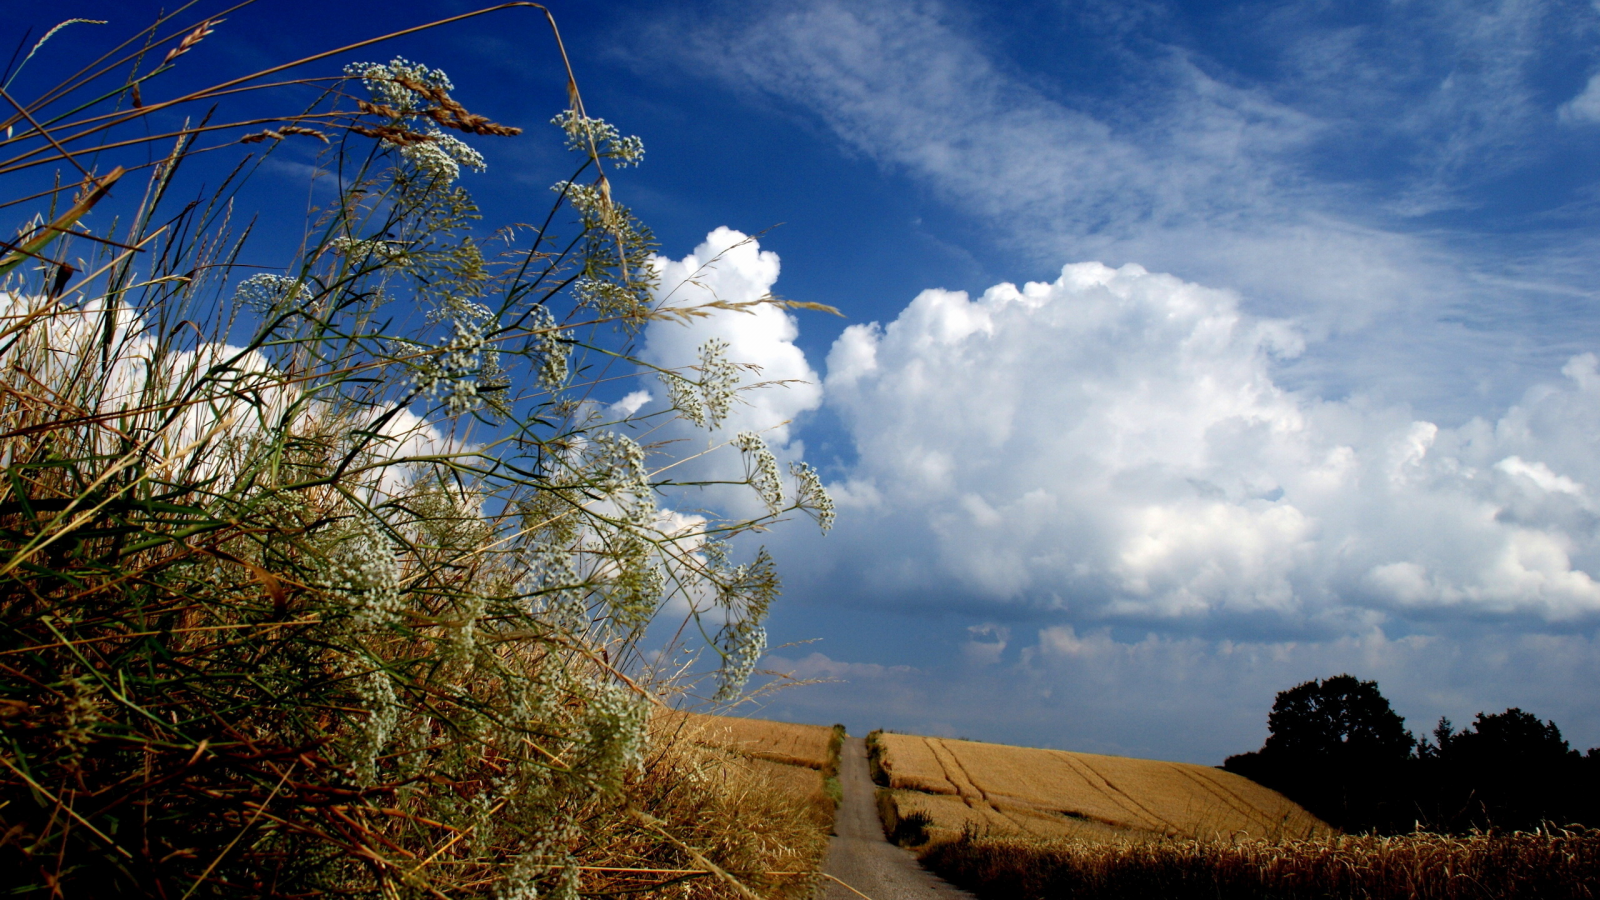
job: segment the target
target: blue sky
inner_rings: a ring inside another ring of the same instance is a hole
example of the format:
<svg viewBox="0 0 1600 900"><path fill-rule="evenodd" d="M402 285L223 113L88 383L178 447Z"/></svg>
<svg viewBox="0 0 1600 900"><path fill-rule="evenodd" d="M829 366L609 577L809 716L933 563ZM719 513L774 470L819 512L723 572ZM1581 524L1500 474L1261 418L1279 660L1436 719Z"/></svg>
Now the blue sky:
<svg viewBox="0 0 1600 900"><path fill-rule="evenodd" d="M820 638L773 654L801 676L842 680L776 694L765 715L1205 762L1259 746L1273 693L1301 680L1345 672L1376 679L1415 732L1514 704L1556 721L1576 746L1600 745L1600 535L1600 395L1596 225L1600 223L1600 13L1589 3L800 3L554 4L591 112L646 140L645 166L616 177L617 194L654 228L670 260L735 241L720 227L763 236L727 257L717 278L728 294L763 290L840 307L846 319L709 320L688 333L651 332L646 353L670 365L715 333L772 371L812 377L814 387L756 399L737 426L786 427L782 453L817 464L840 498L840 525L823 539L799 523L770 537L790 587L772 623L773 643ZM468 182L494 222L529 216L567 164L546 121L565 101L548 34L533 16L510 12L351 56L379 61L397 53L449 71L466 105L531 134L483 147L491 168ZM173 79L226 75L470 8L462 3L276 3L237 11ZM268 212L306 203L288 155L249 194ZM61 3L38 28L72 14L141 26L154 4ZM263 234L263 259L285 238Z"/></svg>

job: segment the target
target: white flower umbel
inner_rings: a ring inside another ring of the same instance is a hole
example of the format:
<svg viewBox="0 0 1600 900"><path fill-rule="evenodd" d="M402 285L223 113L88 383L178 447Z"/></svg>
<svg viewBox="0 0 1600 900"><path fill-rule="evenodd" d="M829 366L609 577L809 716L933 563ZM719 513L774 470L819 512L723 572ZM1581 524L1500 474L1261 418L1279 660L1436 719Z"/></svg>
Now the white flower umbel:
<svg viewBox="0 0 1600 900"><path fill-rule="evenodd" d="M358 625L382 625L395 621L402 607L399 567L394 546L378 525L365 515L358 514L350 526L332 539L332 545L320 559L323 588L347 605Z"/></svg>
<svg viewBox="0 0 1600 900"><path fill-rule="evenodd" d="M623 779L641 768L646 742L646 727L650 708L648 702L634 691L613 682L595 682L586 707L585 728L587 735L588 773L597 785L608 790L619 790Z"/></svg>
<svg viewBox="0 0 1600 900"><path fill-rule="evenodd" d="M718 689L712 701L719 704L731 703L739 697L767 646L767 632L761 624L746 619L729 625L723 631L720 649L724 653L723 664L718 671Z"/></svg>
<svg viewBox="0 0 1600 900"><path fill-rule="evenodd" d="M464 142L436 128L431 128L427 134L428 139L400 146L400 156L426 178L447 184L458 180L462 166L481 172L487 170L486 162L480 153Z"/></svg>
<svg viewBox="0 0 1600 900"><path fill-rule="evenodd" d="M620 136L617 129L602 119L585 117L568 108L550 121L565 131L568 137L567 148L572 151L588 153L592 150L603 158L607 158L617 167L638 166L642 161L644 150L642 140L636 136Z"/></svg>
<svg viewBox="0 0 1600 900"><path fill-rule="evenodd" d="M430 105L430 99L409 87L407 83L425 88L448 92L455 88L444 72L396 56L389 64L369 63L353 63L346 66L345 74L361 78L375 102L399 111L403 115L413 115Z"/></svg>
<svg viewBox="0 0 1600 900"><path fill-rule="evenodd" d="M451 337L440 342L436 351L421 363L413 376L413 382L421 394L431 399L442 399L449 414L454 415L476 409L482 402L478 395L479 377L492 367L495 355L494 351L486 349L487 320L473 313L470 307L482 308L475 303L445 308L453 333Z"/></svg>
<svg viewBox="0 0 1600 900"><path fill-rule="evenodd" d="M296 278L267 273L257 273L246 278L235 290L235 300L258 314L267 315L293 301L299 293L300 283Z"/></svg>
<svg viewBox="0 0 1600 900"><path fill-rule="evenodd" d="M354 737L356 744L351 755L356 762L358 782L364 785L375 784L377 779L377 761L395 733L399 722L400 706L389 673L380 668L357 677L357 692L367 713L363 726Z"/></svg>
<svg viewBox="0 0 1600 900"><path fill-rule="evenodd" d="M537 375L540 386L553 393L564 386L569 376L569 362L572 346L564 331L560 329L553 314L543 305L534 308L529 317L529 327L534 333L534 344L539 356Z"/></svg>
<svg viewBox="0 0 1600 900"><path fill-rule="evenodd" d="M836 517L833 499L824 487L816 470L809 464L801 462L791 462L789 467L791 475L796 481L796 505L813 517L824 535L830 530Z"/></svg>
<svg viewBox="0 0 1600 900"><path fill-rule="evenodd" d="M727 418L739 385L738 368L726 358L728 343L714 336L699 347L699 380L691 380L676 372L664 371L659 376L668 393L669 401L684 419L699 427L716 428Z"/></svg>
<svg viewBox="0 0 1600 900"><path fill-rule="evenodd" d="M784 508L784 496L781 474L775 457L763 438L754 432L744 431L736 435L734 443L742 452L745 462L747 480L771 513L776 514Z"/></svg>

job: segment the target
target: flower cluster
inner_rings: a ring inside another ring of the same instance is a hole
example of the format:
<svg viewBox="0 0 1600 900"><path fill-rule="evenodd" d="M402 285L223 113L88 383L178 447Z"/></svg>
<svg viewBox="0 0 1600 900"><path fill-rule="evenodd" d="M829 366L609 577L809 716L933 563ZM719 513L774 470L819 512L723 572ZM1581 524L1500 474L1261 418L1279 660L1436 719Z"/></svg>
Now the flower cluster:
<svg viewBox="0 0 1600 900"><path fill-rule="evenodd" d="M698 367L700 374L698 381L692 381L674 372L661 372L660 378L668 393L669 402L684 418L699 427L716 428L729 415L739 382L738 368L726 358L727 343L719 338L711 338L699 348L700 361Z"/></svg>
<svg viewBox="0 0 1600 900"><path fill-rule="evenodd" d="M418 114L430 104L430 98L407 85L414 85L427 89L446 92L453 90L454 86L443 71L397 57L387 64L371 63L351 63L344 68L347 75L361 78L375 102L394 109L407 116Z"/></svg>
<svg viewBox="0 0 1600 900"><path fill-rule="evenodd" d="M349 606L358 624L379 625L395 621L402 607L399 567L393 545L375 522L363 515L358 515L351 526L334 540L331 547L320 558L321 578L324 588Z"/></svg>
<svg viewBox="0 0 1600 900"><path fill-rule="evenodd" d="M260 315L268 315L296 297L300 291L301 283L298 279L269 273L258 273L250 276L240 283L235 292L235 300Z"/></svg>
<svg viewBox="0 0 1600 900"><path fill-rule="evenodd" d="M481 172L487 168L480 152L432 124L424 134L415 130L425 116L439 118L439 103L461 110L447 95L453 86L445 72L397 57L388 64L354 63L345 68L347 75L361 78L376 105L363 108L393 116L408 123L406 127L361 132L381 137L384 145L398 150L402 159L429 185L447 185L458 179L462 166Z"/></svg>
<svg viewBox="0 0 1600 900"><path fill-rule="evenodd" d="M588 613L572 553L565 549L546 545L538 548L531 556L528 572L515 588L519 596L528 597L530 612L539 619L558 631L572 635L582 635L589 625Z"/></svg>
<svg viewBox="0 0 1600 900"><path fill-rule="evenodd" d="M541 387L553 393L565 385L569 375L569 361L572 347L571 343L547 307L540 305L531 310L527 326L533 334L533 344L539 360L536 376Z"/></svg>
<svg viewBox="0 0 1600 900"><path fill-rule="evenodd" d="M649 482L644 449L627 435L611 432L598 432L590 437L590 456L595 468L594 487L615 505L625 521L636 528L653 524L657 514L653 489Z"/></svg>
<svg viewBox="0 0 1600 900"><path fill-rule="evenodd" d="M586 117L569 108L550 120L567 134L567 150L585 153L592 152L603 158L611 159L617 167L638 166L642 161L644 150L642 140L636 136L620 136L617 129L602 119Z"/></svg>
<svg viewBox="0 0 1600 900"><path fill-rule="evenodd" d="M736 435L734 442L744 456L747 480L771 513L775 514L782 510L784 503L783 484L776 458L761 436L752 431L743 431Z"/></svg>
<svg viewBox="0 0 1600 900"><path fill-rule="evenodd" d="M759 623L747 618L739 620L724 627L719 635L718 648L723 656L723 662L717 673L718 689L713 698L713 703L726 704L738 699L767 645L767 634L765 628Z"/></svg>
<svg viewBox="0 0 1600 900"><path fill-rule="evenodd" d="M427 132L427 140L418 140L399 147L402 158L427 179L438 183L449 184L457 179L463 166L481 173L487 169L486 162L480 153L469 145L435 127Z"/></svg>
<svg viewBox="0 0 1600 900"><path fill-rule="evenodd" d="M445 319L451 325L452 336L441 341L436 348L417 368L412 377L413 384L424 396L435 400L442 399L449 414L456 415L476 409L482 401L479 391L481 377L498 373L498 354L487 347L487 334L490 312L486 307L458 297L453 297L447 300L435 317Z"/></svg>
<svg viewBox="0 0 1600 900"><path fill-rule="evenodd" d="M717 634L714 645L722 659L717 675L718 688L712 701L721 704L730 703L738 698L766 647L767 637L763 624L772 603L781 591L774 563L765 549L760 549L751 562L735 567L728 565L726 542L712 541L702 546L706 570L716 590L716 602L728 618Z"/></svg>
<svg viewBox="0 0 1600 900"><path fill-rule="evenodd" d="M329 250L354 262L358 261L364 263L369 260L374 264L384 266L406 267L412 265L412 260L401 242L377 238L359 239L346 235L340 235L333 238L328 244Z"/></svg>
<svg viewBox="0 0 1600 900"><path fill-rule="evenodd" d="M789 467L791 475L796 481L796 505L813 517L824 534L830 530L835 520L835 509L833 500L821 482L820 478L814 467L804 462L791 462Z"/></svg>
<svg viewBox="0 0 1600 900"><path fill-rule="evenodd" d="M395 734L399 724L400 706L389 673L379 667L355 678L356 691L367 714L363 725L353 736L356 743L351 753L356 765L356 778L362 785L371 785L377 782L377 761Z"/></svg>
<svg viewBox="0 0 1600 900"><path fill-rule="evenodd" d="M453 627L449 629L446 645L446 655L453 658L469 661L473 659L478 649L478 622L485 614L487 602L485 597L475 592L469 592L462 603L460 613Z"/></svg>
<svg viewBox="0 0 1600 900"><path fill-rule="evenodd" d="M614 226L617 208L611 201L608 192L597 185L564 180L552 185L551 190L565 198L579 214L585 228L609 229ZM582 284L575 284L575 294L581 296ZM592 291L595 287L591 286L587 289Z"/></svg>
<svg viewBox="0 0 1600 900"><path fill-rule="evenodd" d="M620 789L624 776L638 770L643 760L649 709L648 701L622 685L607 681L595 683L586 705L585 722L588 761L587 776L597 785L610 790Z"/></svg>

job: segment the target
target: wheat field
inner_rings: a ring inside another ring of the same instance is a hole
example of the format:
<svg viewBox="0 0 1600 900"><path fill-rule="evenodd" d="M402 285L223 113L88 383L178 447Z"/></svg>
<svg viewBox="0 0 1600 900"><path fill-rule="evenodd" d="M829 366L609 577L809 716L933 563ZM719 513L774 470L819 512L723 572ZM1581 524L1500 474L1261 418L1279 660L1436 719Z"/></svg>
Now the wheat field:
<svg viewBox="0 0 1600 900"><path fill-rule="evenodd" d="M1600 832L1581 829L1527 832L1494 832L1455 837L1423 833L1395 836L1324 836L1309 840L1267 841L1206 841L1164 840L1111 844L970 834L931 846L921 859L934 871L983 900L1050 900L1067 896L1083 900L1221 900L1471 900L1524 897L1545 900L1593 900L1600 875Z"/></svg>
<svg viewBox="0 0 1600 900"><path fill-rule="evenodd" d="M751 758L819 770L826 768L830 761L830 745L834 732L830 727L691 713L678 713L682 718L677 724L685 738L703 745L728 749Z"/></svg>
<svg viewBox="0 0 1600 900"><path fill-rule="evenodd" d="M1119 842L1160 837L1197 839L1236 838L1313 838L1331 833L1326 825L1283 796L1237 775L1198 765L886 733L877 736L878 761L901 817L917 810L930 817L935 838L956 834L969 827L988 833Z"/></svg>

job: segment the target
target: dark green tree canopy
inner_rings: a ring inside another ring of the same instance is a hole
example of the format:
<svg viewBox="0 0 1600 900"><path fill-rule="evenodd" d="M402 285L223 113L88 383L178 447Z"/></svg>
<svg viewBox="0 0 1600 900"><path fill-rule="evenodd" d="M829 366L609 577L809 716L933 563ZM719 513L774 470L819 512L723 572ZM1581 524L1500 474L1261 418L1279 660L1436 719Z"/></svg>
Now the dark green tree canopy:
<svg viewBox="0 0 1600 900"><path fill-rule="evenodd" d="M1524 764L1553 763L1575 755L1553 721L1543 722L1532 714L1515 707L1498 714L1478 713L1471 728L1451 734L1445 721L1434 733L1440 744L1439 753L1444 759L1487 764Z"/></svg>
<svg viewBox="0 0 1600 900"><path fill-rule="evenodd" d="M1268 720L1270 733L1262 752L1269 755L1302 757L1311 756L1398 760L1407 758L1415 746L1415 738L1404 726L1404 719L1394 712L1374 681L1361 681L1347 673L1322 680L1312 680L1278 693Z"/></svg>

